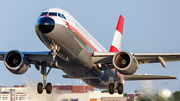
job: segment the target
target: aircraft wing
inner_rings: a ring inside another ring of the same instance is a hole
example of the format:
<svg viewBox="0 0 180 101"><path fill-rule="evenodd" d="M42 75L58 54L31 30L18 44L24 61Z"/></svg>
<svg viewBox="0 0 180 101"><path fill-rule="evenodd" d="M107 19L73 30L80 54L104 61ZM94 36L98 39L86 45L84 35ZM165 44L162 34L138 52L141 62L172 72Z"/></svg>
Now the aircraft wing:
<svg viewBox="0 0 180 101"><path fill-rule="evenodd" d="M168 76L154 75L123 75L124 80L127 81L140 80L154 80L167 79L178 79L174 76Z"/></svg>
<svg viewBox="0 0 180 101"><path fill-rule="evenodd" d="M160 62L165 68L165 62L167 62L180 61L180 53L129 53L137 60L138 64L151 63L156 63ZM113 56L117 53L113 52L94 52L93 56L94 58L95 64L96 62L99 63L112 63L112 60Z"/></svg>
<svg viewBox="0 0 180 101"><path fill-rule="evenodd" d="M52 60L52 56L50 51L43 51L41 52L22 52L27 58L29 60L42 61L51 61Z"/></svg>
<svg viewBox="0 0 180 101"><path fill-rule="evenodd" d="M0 60L4 60L4 56L5 56L7 52L0 52Z"/></svg>
<svg viewBox="0 0 180 101"><path fill-rule="evenodd" d="M51 61L52 61L52 56L50 51L44 51L40 52L22 52L29 62L31 64L39 65L39 62L46 61L46 62ZM5 55L9 52L0 52L0 60L4 60Z"/></svg>
<svg viewBox="0 0 180 101"><path fill-rule="evenodd" d="M52 60L51 52L49 51L43 51L41 52L22 52L28 59L29 60L43 61L48 61ZM5 55L9 52L0 52L0 60L4 60Z"/></svg>
<svg viewBox="0 0 180 101"><path fill-rule="evenodd" d="M157 80L170 79L177 79L176 76L169 76L155 75L123 75L123 79L126 81L130 81L139 80ZM63 75L63 78L68 78L72 79L74 78L67 76L69 75Z"/></svg>
<svg viewBox="0 0 180 101"><path fill-rule="evenodd" d="M160 57L166 62L180 61L180 53L132 53L133 56L137 59L138 63L138 64L149 63L156 63L161 61L157 58Z"/></svg>

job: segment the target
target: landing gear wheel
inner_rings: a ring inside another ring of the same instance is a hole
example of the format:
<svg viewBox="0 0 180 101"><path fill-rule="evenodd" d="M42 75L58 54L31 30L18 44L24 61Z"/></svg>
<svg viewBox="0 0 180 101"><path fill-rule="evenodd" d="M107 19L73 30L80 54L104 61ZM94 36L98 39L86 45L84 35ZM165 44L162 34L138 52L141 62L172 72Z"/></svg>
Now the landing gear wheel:
<svg viewBox="0 0 180 101"><path fill-rule="evenodd" d="M114 94L114 85L115 84L111 83L109 85L109 92L110 94Z"/></svg>
<svg viewBox="0 0 180 101"><path fill-rule="evenodd" d="M122 94L123 92L123 87L122 83L119 83L117 89L118 90L118 94Z"/></svg>
<svg viewBox="0 0 180 101"><path fill-rule="evenodd" d="M52 87L51 83L47 83L46 88L46 90L47 94L51 94L52 91Z"/></svg>
<svg viewBox="0 0 180 101"><path fill-rule="evenodd" d="M40 94L42 94L43 90L43 84L42 83L38 83L37 88L37 92Z"/></svg>

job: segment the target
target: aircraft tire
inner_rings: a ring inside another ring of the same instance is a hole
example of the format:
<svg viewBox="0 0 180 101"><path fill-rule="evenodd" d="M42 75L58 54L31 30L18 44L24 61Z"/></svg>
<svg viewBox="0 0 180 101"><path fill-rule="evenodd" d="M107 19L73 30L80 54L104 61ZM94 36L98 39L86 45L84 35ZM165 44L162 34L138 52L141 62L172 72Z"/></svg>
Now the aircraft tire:
<svg viewBox="0 0 180 101"><path fill-rule="evenodd" d="M46 90L47 94L51 94L52 91L52 87L51 83L47 83L46 88Z"/></svg>
<svg viewBox="0 0 180 101"><path fill-rule="evenodd" d="M122 83L119 83L118 86L117 91L118 89L118 94L122 94L123 92L123 87Z"/></svg>
<svg viewBox="0 0 180 101"><path fill-rule="evenodd" d="M42 83L38 83L37 88L37 90L38 94L42 94L43 90L43 84Z"/></svg>
<svg viewBox="0 0 180 101"><path fill-rule="evenodd" d="M109 94L114 94L114 85L115 84L111 83L109 85Z"/></svg>

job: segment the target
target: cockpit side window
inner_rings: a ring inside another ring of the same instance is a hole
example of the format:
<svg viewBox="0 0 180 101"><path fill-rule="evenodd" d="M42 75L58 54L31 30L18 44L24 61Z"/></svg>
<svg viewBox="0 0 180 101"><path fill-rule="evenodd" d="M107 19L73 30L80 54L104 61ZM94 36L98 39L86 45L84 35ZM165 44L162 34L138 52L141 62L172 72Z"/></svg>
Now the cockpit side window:
<svg viewBox="0 0 180 101"><path fill-rule="evenodd" d="M41 12L43 13L39 16L44 16L48 14L48 12Z"/></svg>
<svg viewBox="0 0 180 101"><path fill-rule="evenodd" d="M66 20L66 18L63 14L59 13L58 12L58 16Z"/></svg>
<svg viewBox="0 0 180 101"><path fill-rule="evenodd" d="M57 12L49 12L49 16L57 16Z"/></svg>
<svg viewBox="0 0 180 101"><path fill-rule="evenodd" d="M61 16L66 20L66 17L62 14Z"/></svg>
<svg viewBox="0 0 180 101"><path fill-rule="evenodd" d="M58 16L62 18L61 14L59 13L58 12Z"/></svg>

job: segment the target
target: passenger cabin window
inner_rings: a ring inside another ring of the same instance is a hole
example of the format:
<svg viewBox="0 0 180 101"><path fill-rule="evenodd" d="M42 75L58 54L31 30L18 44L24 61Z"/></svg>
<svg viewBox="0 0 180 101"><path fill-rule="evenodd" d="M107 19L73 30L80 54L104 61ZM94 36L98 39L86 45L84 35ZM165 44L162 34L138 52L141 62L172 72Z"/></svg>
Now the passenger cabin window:
<svg viewBox="0 0 180 101"><path fill-rule="evenodd" d="M44 16L48 14L48 12L42 12L41 16Z"/></svg>
<svg viewBox="0 0 180 101"><path fill-rule="evenodd" d="M55 12L49 12L49 16L57 16L57 13Z"/></svg>

